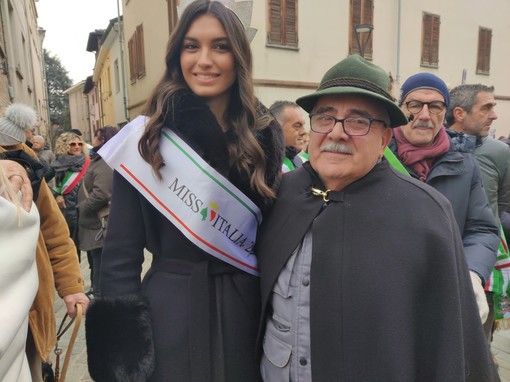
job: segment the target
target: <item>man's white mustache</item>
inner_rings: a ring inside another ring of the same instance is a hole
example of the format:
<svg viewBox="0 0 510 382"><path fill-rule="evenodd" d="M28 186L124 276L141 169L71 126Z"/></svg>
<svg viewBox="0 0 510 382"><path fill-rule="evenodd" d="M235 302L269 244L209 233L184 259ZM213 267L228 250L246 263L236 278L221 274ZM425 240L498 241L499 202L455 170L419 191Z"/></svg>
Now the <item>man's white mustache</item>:
<svg viewBox="0 0 510 382"><path fill-rule="evenodd" d="M418 121L417 123L413 125L413 129L416 128L426 128L433 129L434 127L433 123L430 121Z"/></svg>
<svg viewBox="0 0 510 382"><path fill-rule="evenodd" d="M322 152L326 151L329 152L333 152L347 154L352 154L352 149L349 147L343 144L339 143L334 143L330 142L321 147L320 150Z"/></svg>

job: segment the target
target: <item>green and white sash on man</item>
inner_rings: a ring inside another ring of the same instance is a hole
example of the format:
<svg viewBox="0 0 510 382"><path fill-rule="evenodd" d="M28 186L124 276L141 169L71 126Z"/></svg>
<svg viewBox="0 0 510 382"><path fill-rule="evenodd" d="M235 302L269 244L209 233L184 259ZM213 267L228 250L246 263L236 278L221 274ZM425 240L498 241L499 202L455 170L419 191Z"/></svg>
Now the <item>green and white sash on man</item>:
<svg viewBox="0 0 510 382"><path fill-rule="evenodd" d="M119 131L99 152L108 165L125 177L147 200L185 235L194 244L209 254L253 275L258 275L257 261L254 251L257 229L262 220L261 212L252 201L207 163L171 130L165 127L161 133L160 150L166 164L161 169L162 180L157 179L150 165L139 156L138 143L148 120L146 116L139 116Z"/></svg>
<svg viewBox="0 0 510 382"><path fill-rule="evenodd" d="M485 286L485 290L493 293L495 319L497 328L510 328L510 255L506 239L501 224L499 224L500 240L497 259L495 266L488 281ZM393 168L405 175L410 176L410 174L391 150L387 146L384 155Z"/></svg>
<svg viewBox="0 0 510 382"><path fill-rule="evenodd" d="M282 173L286 173L291 171L295 169L295 167L291 160L289 158L285 157L283 162L282 165Z"/></svg>

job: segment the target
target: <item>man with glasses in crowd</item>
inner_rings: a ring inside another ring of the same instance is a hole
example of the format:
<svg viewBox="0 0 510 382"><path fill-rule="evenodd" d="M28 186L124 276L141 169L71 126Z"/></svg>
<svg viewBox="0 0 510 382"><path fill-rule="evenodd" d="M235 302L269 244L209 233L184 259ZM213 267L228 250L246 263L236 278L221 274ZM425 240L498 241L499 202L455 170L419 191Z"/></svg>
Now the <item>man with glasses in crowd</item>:
<svg viewBox="0 0 510 382"><path fill-rule="evenodd" d="M464 250L482 323L486 321L489 310L483 287L488 280L496 259L499 242L497 222L492 213L482 186L480 170L475 158L470 154L457 152L444 125L445 116L450 100L448 88L442 79L430 73L419 73L406 80L401 89L400 105L403 112L407 115L408 123L394 129L394 139L390 145L391 149L412 176L433 187L444 195L452 205L457 224L462 237Z"/></svg>
<svg viewBox="0 0 510 382"><path fill-rule="evenodd" d="M483 332L458 229L450 203L443 195L422 182L394 171L383 156L386 146L392 137L392 128L406 124L407 118L387 92L390 80L384 70L358 56L349 56L331 68L324 76L317 91L296 101L310 116L309 162L294 171L284 174L273 209L260 228L256 248L261 279L262 315L259 342L261 354L261 373L265 381L336 381L340 380L379 381L498 381L497 376Z"/></svg>

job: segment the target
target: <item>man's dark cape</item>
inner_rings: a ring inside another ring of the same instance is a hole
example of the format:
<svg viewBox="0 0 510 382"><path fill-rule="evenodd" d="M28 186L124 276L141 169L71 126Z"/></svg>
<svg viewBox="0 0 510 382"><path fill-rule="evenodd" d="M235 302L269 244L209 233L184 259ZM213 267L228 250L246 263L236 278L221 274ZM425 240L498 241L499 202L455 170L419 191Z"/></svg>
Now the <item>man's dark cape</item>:
<svg viewBox="0 0 510 382"><path fill-rule="evenodd" d="M261 344L272 288L281 270L310 227L313 231L311 283L311 360L313 381L499 381L483 332L458 229L449 202L438 192L425 184L396 173L384 159L368 174L340 191L329 193L330 203L324 208L323 197L311 195L311 187L325 189L309 163L297 170L284 175L276 203L270 215L264 220L257 243L260 270L263 314L259 344ZM270 359L271 344L265 343L264 350Z"/></svg>

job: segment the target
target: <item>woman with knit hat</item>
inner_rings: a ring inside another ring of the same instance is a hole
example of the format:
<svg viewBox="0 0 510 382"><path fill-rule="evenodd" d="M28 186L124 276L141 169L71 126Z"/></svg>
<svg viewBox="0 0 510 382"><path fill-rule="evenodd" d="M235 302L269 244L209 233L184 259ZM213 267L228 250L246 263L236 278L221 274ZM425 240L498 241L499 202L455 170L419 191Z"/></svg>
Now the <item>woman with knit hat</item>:
<svg viewBox="0 0 510 382"><path fill-rule="evenodd" d="M66 222L48 186L42 176L38 177L40 169L44 173L44 168L37 160L37 155L24 143L26 138L24 131L33 127L37 120L37 115L33 109L26 105L15 103L6 108L0 120L0 156L13 159L30 170L30 180L26 175L21 186L23 202L23 206L29 206L32 195L30 191L30 182L33 188L33 201L39 211L41 224L37 241L36 258L37 271L39 276L39 284L35 298L31 307L26 349L27 358L30 368L32 381L42 381L42 362L47 362L54 347L56 339L56 327L54 307L55 296L62 298L70 315L74 316L76 312L75 305L79 303L86 310L89 300L84 293L83 280L74 244L70 237ZM21 174L7 165L12 161L0 161L7 176ZM16 175L15 180L21 180Z"/></svg>

